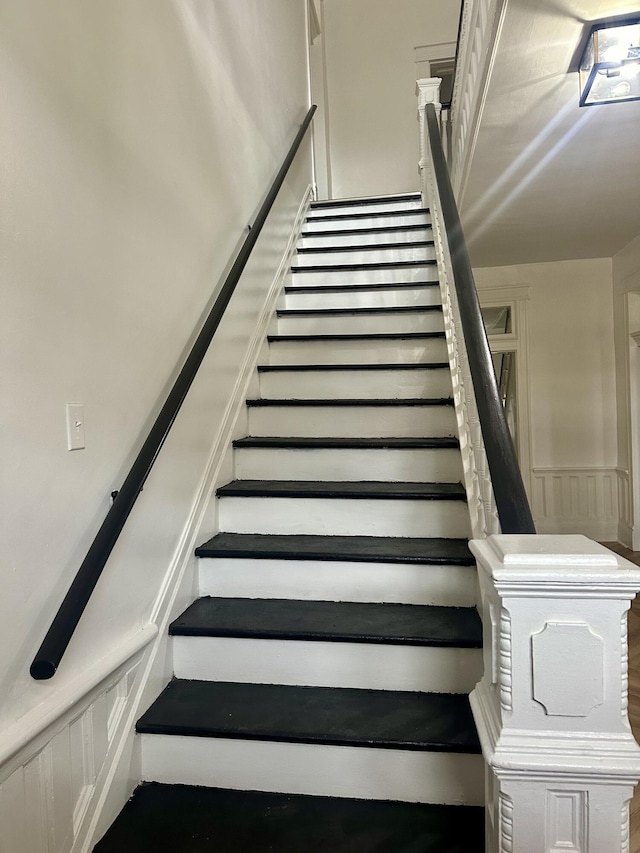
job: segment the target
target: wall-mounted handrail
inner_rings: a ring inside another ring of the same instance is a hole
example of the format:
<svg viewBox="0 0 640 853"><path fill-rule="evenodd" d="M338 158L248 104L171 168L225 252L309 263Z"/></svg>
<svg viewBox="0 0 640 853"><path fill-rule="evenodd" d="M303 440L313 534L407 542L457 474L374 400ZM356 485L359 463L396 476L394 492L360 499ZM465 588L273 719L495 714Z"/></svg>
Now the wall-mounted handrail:
<svg viewBox="0 0 640 853"><path fill-rule="evenodd" d="M268 193L198 336L166 400L84 559L30 667L30 674L35 679L42 680L53 677L98 580L173 424L208 349L273 204L310 124L316 109L314 104L309 110Z"/></svg>
<svg viewBox="0 0 640 853"><path fill-rule="evenodd" d="M500 524L503 533L535 534L535 528L512 440L502 406L477 292L458 211L441 142L439 125L434 104L426 104L426 122L435 182L439 193L443 221L447 237L461 321L485 449Z"/></svg>

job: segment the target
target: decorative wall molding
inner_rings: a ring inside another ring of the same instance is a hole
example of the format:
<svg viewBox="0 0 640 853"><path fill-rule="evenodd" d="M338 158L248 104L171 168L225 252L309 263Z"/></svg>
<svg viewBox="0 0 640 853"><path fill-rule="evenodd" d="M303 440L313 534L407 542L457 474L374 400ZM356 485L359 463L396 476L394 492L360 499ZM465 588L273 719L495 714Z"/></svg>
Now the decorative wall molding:
<svg viewBox="0 0 640 853"><path fill-rule="evenodd" d="M277 301L281 293L313 191L308 186L300 203L292 232L278 268L266 291L263 307L250 340L219 431L214 438L210 455L172 562L167 569L152 611L152 621L121 642L108 657L98 661L94 671L84 673L63 691L55 691L55 681L40 706L3 734L0 740L0 850L4 853L88 853L131 793L131 785L137 782L132 746L136 718L166 683L166 653L168 625L183 606L180 597L194 567L194 550L204 519L209 517L212 498L224 467L264 340Z"/></svg>
<svg viewBox="0 0 640 853"><path fill-rule="evenodd" d="M613 467L571 468L533 468L531 503L536 526L540 533L561 534L580 533L598 541L617 541L618 535L620 479L618 469Z"/></svg>
<svg viewBox="0 0 640 853"><path fill-rule="evenodd" d="M457 67L452 100L451 115L453 126L452 160L450 167L452 183L459 207L461 207L486 99L486 95L508 0L466 0L463 4Z"/></svg>

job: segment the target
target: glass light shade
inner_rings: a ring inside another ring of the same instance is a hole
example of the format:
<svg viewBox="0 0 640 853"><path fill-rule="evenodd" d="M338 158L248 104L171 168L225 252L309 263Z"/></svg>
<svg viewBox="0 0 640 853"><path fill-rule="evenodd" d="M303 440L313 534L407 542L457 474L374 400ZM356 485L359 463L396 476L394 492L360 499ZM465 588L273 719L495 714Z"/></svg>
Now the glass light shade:
<svg viewBox="0 0 640 853"><path fill-rule="evenodd" d="M635 19L622 22L601 22L592 27L586 47L580 63L580 106L584 106L640 99L640 15Z"/></svg>

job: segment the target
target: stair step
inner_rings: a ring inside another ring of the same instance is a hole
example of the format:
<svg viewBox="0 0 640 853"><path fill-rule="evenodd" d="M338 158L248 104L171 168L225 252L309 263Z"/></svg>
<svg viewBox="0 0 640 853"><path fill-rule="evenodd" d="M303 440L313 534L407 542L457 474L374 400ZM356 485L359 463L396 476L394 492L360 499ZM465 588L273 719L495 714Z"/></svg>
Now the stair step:
<svg viewBox="0 0 640 853"><path fill-rule="evenodd" d="M309 238L339 236L346 236L350 234L359 235L371 235L375 237L376 235L391 234L395 232L413 232L428 229L432 229L432 225L423 223L416 223L405 225L382 225L367 227L358 227L337 229L334 231L328 231L318 232L302 230L300 235L302 239Z"/></svg>
<svg viewBox="0 0 640 853"><path fill-rule="evenodd" d="M444 332L444 320L441 305L428 305L426 306L394 306L378 308L343 308L331 309L327 308L294 310L282 309L277 312L277 333L281 335L321 335L399 334L406 334Z"/></svg>
<svg viewBox="0 0 640 853"><path fill-rule="evenodd" d="M321 254L334 252L339 253L357 252L360 251L367 252L382 251L386 252L395 250L425 248L434 246L434 240L400 240L402 241L379 243L356 243L344 245L300 246L297 247L296 251L299 255L314 254Z"/></svg>
<svg viewBox="0 0 640 853"><path fill-rule="evenodd" d="M303 230L300 236L299 248L312 248L316 246L344 246L359 244L386 246L390 244L412 241L428 241L432 239L433 233L432 226L424 221L405 225L384 225L365 228L356 226L333 229L329 227L322 232Z"/></svg>
<svg viewBox="0 0 640 853"><path fill-rule="evenodd" d="M459 483L406 483L379 481L351 482L334 481L235 480L216 490L219 498L227 497L336 498L370 499L377 500L404 500L408 499L421 500L463 501L467 499L464 487Z"/></svg>
<svg viewBox="0 0 640 853"><path fill-rule="evenodd" d="M321 449L386 449L390 450L415 449L459 449L459 440L453 436L447 437L427 437L423 438L415 437L400 438L396 437L380 438L284 437L249 436L234 441L233 446L239 448L270 448Z"/></svg>
<svg viewBox="0 0 640 853"><path fill-rule="evenodd" d="M346 853L379 853L383 851L437 853L479 853L483 850L484 812L481 808L252 792L152 783L138 787L116 821L94 849L98 853L210 853L213 837L217 853Z"/></svg>
<svg viewBox="0 0 640 853"><path fill-rule="evenodd" d="M333 309L354 310L377 308L383 309L408 308L419 306L442 306L439 286L435 284L425 285L416 284L405 287L385 286L379 287L335 287L328 286L308 289L285 288L285 305L287 310L320 310Z"/></svg>
<svg viewBox="0 0 640 853"><path fill-rule="evenodd" d="M430 334L408 335L404 333L385 337L368 335L346 336L342 335L322 336L293 335L283 336L273 335L269 336L269 364L278 365L332 363L340 364L417 363L443 362L447 360L447 344L444 336L438 333Z"/></svg>
<svg viewBox="0 0 640 853"><path fill-rule="evenodd" d="M467 697L456 694L436 694L332 688L197 681L174 679L137 723L136 730L141 733L207 738L216 737L284 742L468 753L479 754L480 748Z"/></svg>
<svg viewBox="0 0 640 853"><path fill-rule="evenodd" d="M195 550L199 558L199 590L201 595L318 600L431 604L445 606L475 606L477 598L475 565L466 539L408 538L373 536L240 534L219 533Z"/></svg>
<svg viewBox="0 0 640 853"><path fill-rule="evenodd" d="M482 647L482 626L476 609L392 604L235 598L201 597L170 625L169 633L174 636L203 637L220 637L391 644L397 645L451 647L476 649Z"/></svg>
<svg viewBox="0 0 640 853"><path fill-rule="evenodd" d="M321 216L315 215L307 217L304 227L305 234L320 234L326 231L349 231L355 229L364 229L385 227L396 228L402 228L408 225L419 225L423 227L431 227L431 217L429 212L422 209L398 211L358 211L354 208L340 213L336 211L326 212Z"/></svg>
<svg viewBox="0 0 640 853"><path fill-rule="evenodd" d="M430 339L445 339L445 333L441 331L431 332L405 332L383 333L343 334L308 334L292 335L272 334L267 337L268 343L274 343L300 341L356 341L360 342L371 341L409 340Z"/></svg>
<svg viewBox="0 0 640 853"><path fill-rule="evenodd" d="M463 608L308 600L202 597L172 623L174 673L177 677L200 680L411 691L446 693L470 693L482 676L482 626L475 608Z"/></svg>
<svg viewBox="0 0 640 853"><path fill-rule="evenodd" d="M359 271L383 270L401 271L407 268L415 268L434 267L436 264L436 260L413 259L409 260L374 261L365 262L322 264L296 265L292 265L291 272L295 274L303 273L329 273Z"/></svg>
<svg viewBox="0 0 640 853"><path fill-rule="evenodd" d="M308 207L313 210L332 208L343 206L351 206L355 207L364 206L372 204L395 204L402 201L411 202L417 202L421 200L421 194L417 192L394 195L364 197L360 197L345 199L332 199L312 201Z"/></svg>
<svg viewBox="0 0 640 853"><path fill-rule="evenodd" d="M235 441L235 479L326 480L367 481L373 478L379 481L458 482L462 477L461 458L457 440L446 437L440 438L341 438L264 436Z"/></svg>
<svg viewBox="0 0 640 853"><path fill-rule="evenodd" d="M435 362L431 363L410 363L404 364L400 363L338 364L304 364L282 365L259 365L257 369L259 373L288 373L326 371L333 372L349 371L394 371L417 370L422 371L448 369L450 364L444 362Z"/></svg>
<svg viewBox="0 0 640 853"><path fill-rule="evenodd" d="M413 281L382 283L365 283L325 284L305 286L291 285L285 286L284 290L285 294L320 293L358 291L358 292L367 291L377 292L384 291L394 291L408 289L439 288L439 282L435 280L433 281L418 282Z"/></svg>
<svg viewBox="0 0 640 853"><path fill-rule="evenodd" d="M305 560L382 563L410 563L430 565L440 565L475 566L474 559L469 550L467 539L443 538L407 538L363 536L266 535L219 533L195 550L198 557L213 557L294 560Z"/></svg>
<svg viewBox="0 0 640 853"><path fill-rule="evenodd" d="M454 401L449 397L442 398L396 398L374 399L350 398L286 399L271 399L259 398L245 400L248 408L273 407L360 407L419 407L452 406Z"/></svg>
<svg viewBox="0 0 640 853"><path fill-rule="evenodd" d="M360 204L341 203L325 208L310 208L307 213L307 222L319 220L330 219L336 216L345 215L356 216L362 214L371 214L380 213L386 215L393 214L404 216L413 212L418 212L424 215L429 211L422 206L420 199L413 201L381 202L364 202Z"/></svg>

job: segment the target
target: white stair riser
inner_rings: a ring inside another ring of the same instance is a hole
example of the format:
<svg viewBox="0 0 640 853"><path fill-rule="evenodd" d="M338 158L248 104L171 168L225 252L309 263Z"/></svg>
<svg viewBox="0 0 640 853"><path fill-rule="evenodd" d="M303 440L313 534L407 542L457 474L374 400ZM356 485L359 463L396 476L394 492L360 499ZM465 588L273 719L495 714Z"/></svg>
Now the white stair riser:
<svg viewBox="0 0 640 853"><path fill-rule="evenodd" d="M458 482L463 477L459 449L410 450L368 449L333 449L237 448L235 452L235 474L237 479L262 479L350 481L431 482Z"/></svg>
<svg viewBox="0 0 640 853"><path fill-rule="evenodd" d="M291 274L290 282L291 286L311 286L369 284L383 284L425 282L434 282L438 280L437 266L432 264L404 266L383 269L375 268L359 270L336 270L313 272L305 270Z"/></svg>
<svg viewBox="0 0 640 853"><path fill-rule="evenodd" d="M358 643L238 638L194 637L175 636L173 640L174 674L179 678L211 681L357 688L362 689L425 691L441 693L470 693L482 676L482 649L447 648Z"/></svg>
<svg viewBox="0 0 640 853"><path fill-rule="evenodd" d="M237 789L418 802L482 805L484 768L482 756L406 750L282 743L246 740L145 734L141 736L143 781Z"/></svg>
<svg viewBox="0 0 640 853"><path fill-rule="evenodd" d="M353 229L391 227L402 227L407 225L430 224L431 220L429 213L417 211L403 214L396 214L392 212L384 216L349 216L341 219L317 218L311 218L306 221L303 230L304 232L321 233L325 231L348 231Z"/></svg>
<svg viewBox="0 0 640 853"><path fill-rule="evenodd" d="M324 216L381 212L417 210L423 207L422 201L419 197L412 199L400 199L396 200L372 201L367 203L357 204L346 203L327 206L309 207L307 214L308 218L321 218Z"/></svg>
<svg viewBox="0 0 640 853"><path fill-rule="evenodd" d="M347 334L375 334L394 333L439 332L444 330L443 313L439 310L416 313L395 313L391 311L383 314L350 314L334 316L324 315L279 317L277 323L277 333L284 335Z"/></svg>
<svg viewBox="0 0 640 853"><path fill-rule="evenodd" d="M388 308L419 305L440 305L442 301L439 286L418 286L414 288L405 288L394 290L345 290L341 292L328 291L320 293L303 293L287 292L285 300L286 309L305 310L336 308Z"/></svg>
<svg viewBox="0 0 640 853"><path fill-rule="evenodd" d="M223 558L210 559L202 558L199 562L199 594L205 596L238 597L367 602L383 602L461 607L476 606L478 598L476 568L466 566L368 562Z"/></svg>
<svg viewBox="0 0 640 853"><path fill-rule="evenodd" d="M353 437L437 437L456 435L455 415L452 406L375 407L363 406L269 407L253 407L249 409L249 434L254 436Z"/></svg>
<svg viewBox="0 0 640 853"><path fill-rule="evenodd" d="M375 230L363 233L356 233L332 234L316 236L303 236L300 240L298 245L302 248L314 248L332 246L375 245L381 246L392 243L423 241L429 241L433 239L432 229L425 227L418 229L404 229L400 228L391 231Z"/></svg>
<svg viewBox="0 0 640 853"><path fill-rule="evenodd" d="M261 372L259 376L260 396L266 399L305 399L322 398L349 399L354 397L371 399L388 398L451 397L452 391L450 373L448 367L438 369L384 370L325 370Z"/></svg>
<svg viewBox="0 0 640 853"><path fill-rule="evenodd" d="M423 339L379 339L333 340L271 341L269 345L269 362L274 365L283 364L314 364L407 363L430 362L446 363L448 358L445 338L425 338Z"/></svg>
<svg viewBox="0 0 640 853"><path fill-rule="evenodd" d="M221 497L219 501L219 527L223 532L269 534L347 535L405 537L437 537L454 538L468 536L469 520L466 503L458 500L373 499L357 498L321 498Z"/></svg>
<svg viewBox="0 0 640 853"><path fill-rule="evenodd" d="M293 265L299 267L322 265L367 264L431 260L435 259L435 250L433 246L423 247L391 248L374 248L363 250L356 250L328 252L297 253L293 260Z"/></svg>

